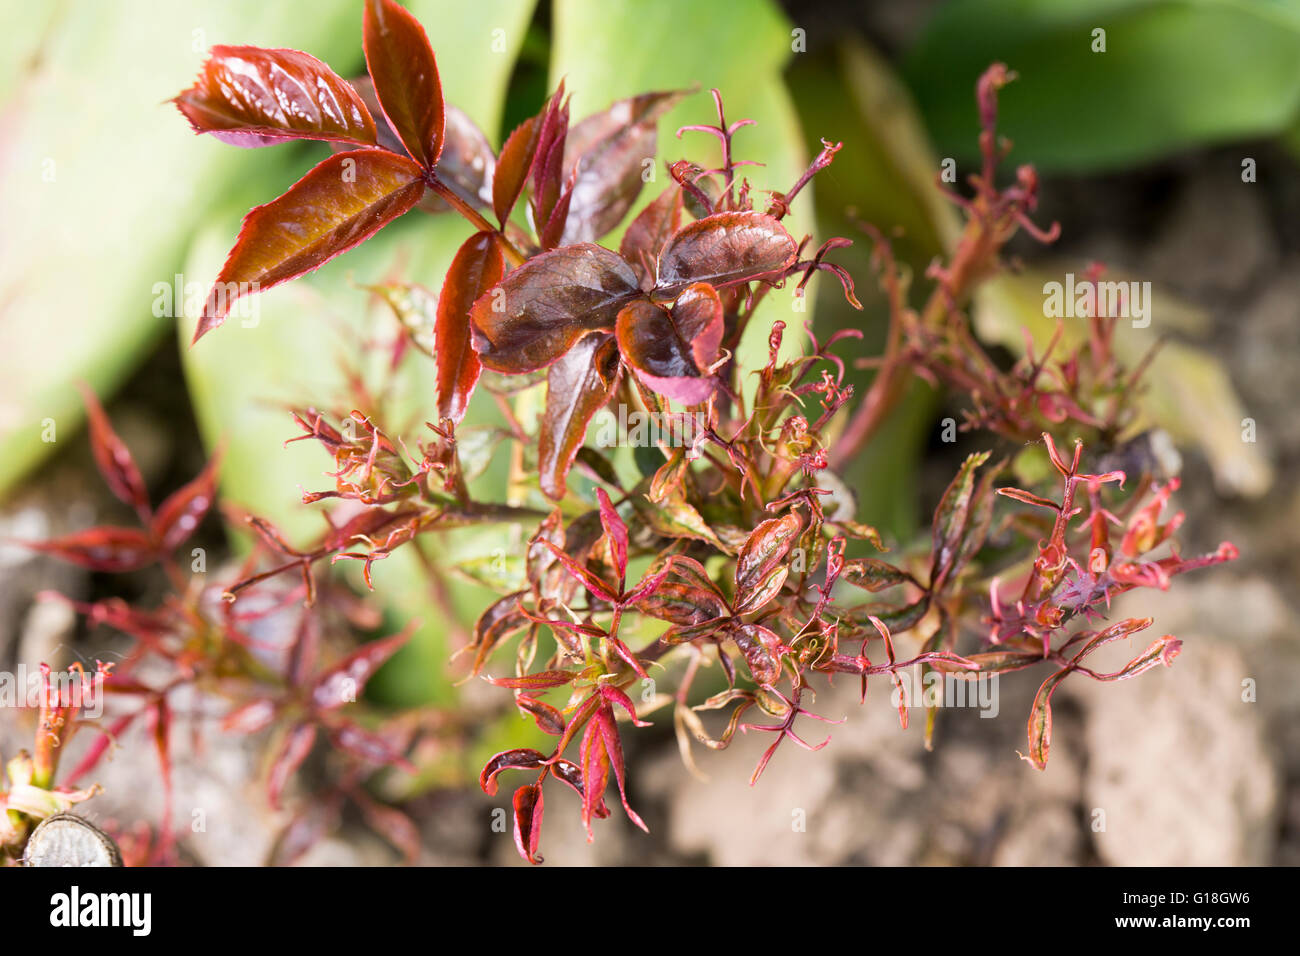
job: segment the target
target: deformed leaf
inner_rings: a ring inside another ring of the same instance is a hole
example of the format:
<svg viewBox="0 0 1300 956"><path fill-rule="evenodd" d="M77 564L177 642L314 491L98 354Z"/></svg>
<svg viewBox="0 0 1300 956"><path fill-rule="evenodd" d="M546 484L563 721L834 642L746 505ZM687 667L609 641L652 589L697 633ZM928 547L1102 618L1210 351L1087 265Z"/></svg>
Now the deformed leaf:
<svg viewBox="0 0 1300 956"><path fill-rule="evenodd" d="M870 592L876 592L904 583L916 583L910 574L882 560L870 558L859 558L845 561L840 577L847 582Z"/></svg>
<svg viewBox="0 0 1300 956"><path fill-rule="evenodd" d="M931 591L938 591L946 581L953 568L966 532L971 500L975 487L974 480L975 472L989 457L988 451L968 456L945 492L934 514L932 532Z"/></svg>
<svg viewBox="0 0 1300 956"><path fill-rule="evenodd" d="M153 542L147 533L139 529L107 526L88 529L41 542L23 542L31 549L54 556L61 560L97 571L112 573L119 573L138 569L151 563L158 557Z"/></svg>
<svg viewBox="0 0 1300 956"><path fill-rule="evenodd" d="M514 821L513 832L517 848L523 858L532 864L540 864L544 859L537 854L540 839L544 805L543 791L541 785L525 785L516 790L513 799Z"/></svg>
<svg viewBox="0 0 1300 956"><path fill-rule="evenodd" d="M506 769L535 769L542 766L546 761L546 756L537 750L528 748L519 748L498 753L492 757L482 769L479 780L481 789L488 795L495 795L498 789L497 776Z"/></svg>
<svg viewBox="0 0 1300 956"><path fill-rule="evenodd" d="M746 595L760 586L784 560L803 528L803 523L797 513L789 512L781 517L765 520L756 527L747 538L737 557L735 576L737 603L741 603Z"/></svg>
<svg viewBox="0 0 1300 956"><path fill-rule="evenodd" d="M637 274L644 289L652 286L656 276L656 262L667 241L680 229L683 206L683 190L675 184L669 186L632 220L625 232L619 250L621 256Z"/></svg>

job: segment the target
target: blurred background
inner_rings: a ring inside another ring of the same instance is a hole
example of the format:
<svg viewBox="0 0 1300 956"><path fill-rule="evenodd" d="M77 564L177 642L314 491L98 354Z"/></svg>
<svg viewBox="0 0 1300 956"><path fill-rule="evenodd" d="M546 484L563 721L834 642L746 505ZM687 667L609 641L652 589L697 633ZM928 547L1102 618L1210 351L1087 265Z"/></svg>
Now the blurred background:
<svg viewBox="0 0 1300 956"><path fill-rule="evenodd" d="M1056 702L1052 765L1040 774L1016 757L1037 679L1003 680L998 715L944 711L934 753L924 751L919 720L904 733L883 692L861 707L847 683L818 699L819 712L847 720L820 754L784 748L754 790L746 783L764 740L698 757L707 783L685 772L669 727L635 735L631 798L653 830L648 838L613 816L587 845L573 807L556 800L542 847L550 863L837 864L1300 864L1300 487L1300 414L1300 3L1289 0L958 0L954 2L598 2L594 0L409 0L436 50L446 97L477 121L495 147L564 77L575 120L619 98L654 89L719 87L730 117L757 120L736 139L755 189L787 189L823 139L845 144L796 217L791 231L862 238L856 219L879 225L917 276L955 240L959 220L934 183L946 159L963 179L978 160L974 80L994 60L1006 62L1020 77L1002 93L1001 131L1016 143L1008 165L1034 163L1042 177L1040 223L1061 222L1062 238L1051 247L1016 241L1014 269L985 288L971 312L979 335L1015 356L1024 326L1043 343L1042 282L1102 261L1111 276L1153 283L1153 324L1120 343L1132 360L1163 336L1167 340L1148 377L1147 419L1181 454L1187 553L1234 541L1242 558L1129 606L1186 641L1176 665L1119 685L1068 682ZM349 77L362 74L359 1L269 4L256 0L66 0L33 5L0 0L0 496L0 538L38 539L114 519L118 508L95 474L74 382L90 382L138 459L156 500L183 484L224 439L223 495L301 537L320 530L320 516L298 500L329 464L314 446L280 444L295 431L283 408L341 396L347 365L377 371L357 345L384 314L359 286L401 276L437 289L465 226L418 211L313 275L260 296L256 328L233 322L190 351L188 318L157 306L160 285L206 291L248 208L273 198L326 153L320 143L241 151L192 134L167 100L189 84L214 43L302 48ZM446 661L493 592L458 577L449 585L456 621L435 606L417 565L394 558L375 570L392 621L424 620L412 644L371 686L377 703L483 712L482 729L401 800L422 829L424 863L518 863L510 837L489 827L494 805L473 783L484 757L522 732ZM958 409L917 385L872 448L844 477L858 495L860 516L905 552L974 438L944 445L938 424ZM0 543L0 669L96 655L113 637L84 631L63 607L34 601L47 588L88 600L117 595L148 602L165 584L145 574L106 578ZM267 809L258 749L214 733L199 756L179 740L174 773L181 830L191 806L207 809L208 832L184 835L187 860L214 865L262 861L284 816ZM108 790L82 809L91 817L156 821L161 810L149 745L129 736L97 777ZM860 327L874 350L883 341L884 313L862 241L839 257L856 279L866 312L849 311L830 282L808 310L818 329ZM348 826L310 851L306 863L388 864L397 854L362 826ZM709 142L677 143L673 129L711 119L708 92L696 93L660 121L660 160L708 155ZM519 541L476 534L450 539L438 556L449 568ZM396 387L417 412L431 393L431 377L408 367ZM0 712L0 752L10 756L31 735ZM203 544L226 557L242 547L210 519ZM789 320L789 297L772 296L767 316Z"/></svg>

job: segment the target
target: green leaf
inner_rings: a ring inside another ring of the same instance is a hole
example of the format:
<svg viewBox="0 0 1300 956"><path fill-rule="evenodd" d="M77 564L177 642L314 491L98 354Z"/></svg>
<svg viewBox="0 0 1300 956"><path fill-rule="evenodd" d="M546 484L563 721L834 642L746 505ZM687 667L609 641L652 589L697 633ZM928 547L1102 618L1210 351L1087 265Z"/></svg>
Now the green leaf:
<svg viewBox="0 0 1300 956"><path fill-rule="evenodd" d="M1300 10L1294 3L1191 0L958 0L940 7L909 56L905 72L942 154L967 162L977 158L977 123L972 92L977 76L993 61L1003 61L1021 77L1001 95L999 132L1014 140L1018 161L1033 162L1041 170L1095 170L1153 161L1190 146L1281 134L1300 109ZM1094 52L1095 29L1105 30L1105 52Z"/></svg>

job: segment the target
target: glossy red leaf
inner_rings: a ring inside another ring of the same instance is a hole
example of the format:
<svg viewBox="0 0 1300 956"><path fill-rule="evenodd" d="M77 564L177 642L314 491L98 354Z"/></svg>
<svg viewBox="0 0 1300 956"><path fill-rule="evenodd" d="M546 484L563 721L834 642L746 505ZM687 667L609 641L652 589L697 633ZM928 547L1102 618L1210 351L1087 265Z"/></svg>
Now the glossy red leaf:
<svg viewBox="0 0 1300 956"><path fill-rule="evenodd" d="M794 263L796 256L796 243L781 224L772 217L752 212L727 212L706 217L686 226L673 235L660 256L657 274L657 286L664 291L682 288L694 282L707 282L715 286L747 281L781 271Z"/></svg>
<svg viewBox="0 0 1300 956"><path fill-rule="evenodd" d="M443 149L437 165L437 178L473 207L490 207L492 203L492 188L496 160L488 139L468 115L448 103L445 107L445 128ZM448 208L444 202L431 194L425 199L436 208Z"/></svg>
<svg viewBox="0 0 1300 956"><path fill-rule="evenodd" d="M601 683L598 688L601 697L612 707L622 708L628 716L631 723L637 727L650 727L652 722L640 720L637 716L634 704L629 696L619 688L607 683Z"/></svg>
<svg viewBox="0 0 1300 956"><path fill-rule="evenodd" d="M1044 681L1035 697L1028 722L1028 743L1029 755L1023 757L1039 770L1045 769L1050 753L1052 726L1051 696L1065 677L1071 672L1072 668L1066 667L1054 673Z"/></svg>
<svg viewBox="0 0 1300 956"><path fill-rule="evenodd" d="M132 454L115 432L102 406L88 385L80 382L79 387L86 408L92 451L96 464L111 492L120 500L133 507L143 520L148 520L150 508L147 489Z"/></svg>
<svg viewBox="0 0 1300 956"><path fill-rule="evenodd" d="M264 291L280 283L316 269L335 256L359 244L388 223L407 212L419 200L425 188L421 169L407 158L372 148L335 154L318 164L279 198L251 210L245 217L240 233L210 293L195 332L194 341L223 323L235 300L251 291Z"/></svg>
<svg viewBox="0 0 1300 956"><path fill-rule="evenodd" d="M471 340L469 314L474 302L500 281L505 273L505 259L496 233L479 232L469 238L458 251L447 273L437 306L435 348L439 416L459 423L467 410L469 398L479 378L481 366Z"/></svg>
<svg viewBox="0 0 1300 956"><path fill-rule="evenodd" d="M111 573L120 573L138 569L154 562L158 556L150 536L143 530L110 526L100 526L41 542L22 542L29 548L95 571Z"/></svg>
<svg viewBox="0 0 1300 956"><path fill-rule="evenodd" d="M363 20L363 44L367 66L385 116L413 159L426 169L431 169L437 163L442 149L445 123L443 97L434 54L423 27L415 17L393 0L367 0Z"/></svg>
<svg viewBox="0 0 1300 956"><path fill-rule="evenodd" d="M170 553L193 534L215 502L216 494L216 474L220 457L219 453L213 456L198 475L167 498L159 508L151 523L150 532L157 545L163 553Z"/></svg>
<svg viewBox="0 0 1300 956"><path fill-rule="evenodd" d="M313 723L302 722L293 726L287 733L271 768L268 783L268 797L272 808L279 809L282 792L289 780L310 753L317 737L317 728Z"/></svg>
<svg viewBox="0 0 1300 956"><path fill-rule="evenodd" d="M615 102L604 111L588 116L570 130L566 144L564 168L573 171L574 180L568 218L563 235L563 243L594 242L615 228L630 209L644 186L646 169L651 169L657 149L657 120L682 98L683 92L653 92Z"/></svg>
<svg viewBox="0 0 1300 956"><path fill-rule="evenodd" d="M583 339L548 370L546 404L541 422L538 449L538 463L541 489L550 498L557 501L565 497L567 475L578 449L584 441L588 425L595 414L609 399L617 383L619 360L617 345L612 335L592 334Z"/></svg>
<svg viewBox="0 0 1300 956"><path fill-rule="evenodd" d="M264 146L291 139L327 140L365 146L376 146L377 136L373 118L356 90L326 65L310 55L292 49L266 49L249 46L215 46L193 86L179 94L173 101L196 133L210 133L225 142L241 146Z"/></svg>
<svg viewBox="0 0 1300 956"><path fill-rule="evenodd" d="M714 391L716 382L709 369L717 359L724 330L723 306L716 290L706 283L697 283L683 290L669 310L647 301L634 301L619 312L616 327L620 351L641 382L649 389L686 405L702 404Z"/></svg>
<svg viewBox="0 0 1300 956"><path fill-rule="evenodd" d="M540 118L531 117L522 123L512 132L503 145L495 167L492 183L492 202L494 211L500 224L504 225L521 193L533 163L537 148L537 139L540 127Z"/></svg>
<svg viewBox="0 0 1300 956"><path fill-rule="evenodd" d="M326 671L314 682L309 695L312 704L320 710L329 711L358 699L370 678L385 663L409 640L412 632L409 628L401 633L365 644Z"/></svg>
<svg viewBox="0 0 1300 956"><path fill-rule="evenodd" d="M506 276L500 284L476 302L471 313L475 346L483 365L500 373L519 374L548 366L570 350L578 340L592 330L613 331L619 310L639 294L636 275L616 253L591 244L578 244L535 256Z"/></svg>
<svg viewBox="0 0 1300 956"><path fill-rule="evenodd" d="M480 787L487 795L496 795L498 788L497 778L502 771L509 769L535 769L544 765L547 759L545 755L535 749L527 748L519 748L498 753L489 760L480 773Z"/></svg>
<svg viewBox="0 0 1300 956"><path fill-rule="evenodd" d="M537 854L540 839L544 808L544 797L540 785L525 785L516 790L512 801L514 813L513 833L517 848L523 858L532 864L540 864L544 859Z"/></svg>

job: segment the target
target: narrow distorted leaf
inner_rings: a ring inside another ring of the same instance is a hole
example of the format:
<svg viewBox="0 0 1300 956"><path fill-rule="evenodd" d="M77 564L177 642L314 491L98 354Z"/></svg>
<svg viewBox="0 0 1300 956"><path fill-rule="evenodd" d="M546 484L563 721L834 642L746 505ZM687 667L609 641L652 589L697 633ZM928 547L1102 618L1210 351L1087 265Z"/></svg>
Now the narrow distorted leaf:
<svg viewBox="0 0 1300 956"><path fill-rule="evenodd" d="M548 497L557 500L565 496L567 474L578 449L584 441L587 427L593 416L608 400L613 391L618 375L618 351L613 336L591 333L549 368L546 402L538 444L538 460L541 488Z"/></svg>
<svg viewBox="0 0 1300 956"><path fill-rule="evenodd" d="M190 537L215 503L216 495L216 473L220 458L218 453L210 459L198 476L169 496L159 508L150 525L150 532L162 552L169 553Z"/></svg>
<svg viewBox="0 0 1300 956"><path fill-rule="evenodd" d="M595 330L613 331L619 310L639 294L636 275L617 254L592 244L578 244L538 255L510 273L503 281L475 303L471 313L475 347L484 366L499 372L516 374L546 367L568 351L586 333Z"/></svg>
<svg viewBox="0 0 1300 956"><path fill-rule="evenodd" d="M263 146L291 139L325 140L364 146L377 145L375 122L358 92L324 63L305 53L288 49L265 49L249 46L217 46L213 47L194 85L177 96L174 102L196 133L210 133L225 142L241 146Z"/></svg>
<svg viewBox="0 0 1300 956"><path fill-rule="evenodd" d="M975 471L988 460L989 452L982 452L968 456L945 492L934 514L932 531L931 590L938 590L947 579L954 565L967 529L967 521L972 497L975 487Z"/></svg>
<svg viewBox="0 0 1300 956"><path fill-rule="evenodd" d="M88 385L83 384L79 386L86 409L92 452L98 469L112 493L120 500L132 506L141 517L147 520L150 508L147 489L139 470L129 450L115 432L102 406Z"/></svg>
<svg viewBox="0 0 1300 956"><path fill-rule="evenodd" d="M385 116L413 159L427 170L437 163L442 149L445 123L443 97L434 54L423 27L416 18L393 0L367 0L363 20L363 45L368 69Z"/></svg>
<svg viewBox="0 0 1300 956"><path fill-rule="evenodd" d="M223 323L235 300L251 292L262 292L280 283L316 269L335 256L355 246L416 205L425 188L421 169L408 159L380 150L367 149L338 153L321 162L275 201L253 208L245 217L240 233L208 297L194 334L194 342Z"/></svg>
<svg viewBox="0 0 1300 956"><path fill-rule="evenodd" d="M448 270L438 302L435 346L439 416L458 422L463 418L472 392L480 374L481 366L471 341L469 315L473 303L500 281L505 273L505 260L496 233L480 232L470 237L461 247Z"/></svg>
<svg viewBox="0 0 1300 956"><path fill-rule="evenodd" d="M796 254L796 243L780 222L769 216L753 212L727 212L706 217L686 226L674 234L660 255L657 274L657 287L663 291L675 290L695 282L707 282L716 286L751 280L778 272L793 264Z"/></svg>

